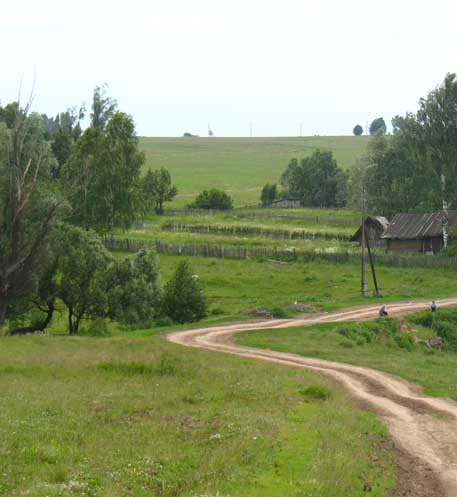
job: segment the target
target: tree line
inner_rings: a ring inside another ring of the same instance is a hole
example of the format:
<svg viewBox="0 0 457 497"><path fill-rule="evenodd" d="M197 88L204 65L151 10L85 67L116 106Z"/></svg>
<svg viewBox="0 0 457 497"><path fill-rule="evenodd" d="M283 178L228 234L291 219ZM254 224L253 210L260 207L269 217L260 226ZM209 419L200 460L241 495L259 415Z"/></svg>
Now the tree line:
<svg viewBox="0 0 457 497"><path fill-rule="evenodd" d="M418 111L392 118L392 135L385 136L385 123L381 117L372 122L372 136L366 152L348 174L339 167L330 152L316 150L312 155L301 160L292 159L279 179L278 184L265 184L261 194L261 203L266 206L277 199L285 198L298 199L304 206L335 207L349 206L355 208L360 206L361 190L365 190L366 205L371 212L389 217L398 212L424 212L457 207L457 80L455 74L447 74L442 84L420 99Z"/></svg>
<svg viewBox="0 0 457 497"><path fill-rule="evenodd" d="M118 110L116 101L106 96L105 88L96 88L93 96L89 126L83 131L81 124L86 109L70 109L53 118L30 111L30 103L23 108L16 101L0 108L0 331L7 321L10 330L22 332L46 329L59 305L67 310L68 329L71 334L77 334L84 319L108 318L127 324L146 324L163 316L179 321L185 314L187 319L199 319L206 313L206 301L198 280L192 278L191 269L186 263L179 266L173 278L162 288L154 254L143 251L132 259L115 259L103 246L100 236L109 236L117 228L128 229L135 222L151 212L163 213L163 203L173 198L177 192L167 171L163 169L140 175L146 157L140 151L132 117ZM180 310L173 310L170 302L177 302L173 292L182 292Z"/></svg>

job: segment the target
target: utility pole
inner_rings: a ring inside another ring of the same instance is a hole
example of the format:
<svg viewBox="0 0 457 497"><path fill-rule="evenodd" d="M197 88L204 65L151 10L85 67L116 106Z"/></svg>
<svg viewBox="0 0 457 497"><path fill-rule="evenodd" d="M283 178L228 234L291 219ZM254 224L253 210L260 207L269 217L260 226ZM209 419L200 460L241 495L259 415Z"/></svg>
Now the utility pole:
<svg viewBox="0 0 457 497"><path fill-rule="evenodd" d="M365 189L363 185L362 190L361 197L362 219L362 225L361 227L362 231L361 236L362 234L361 253L361 295L365 298L368 294L368 290L366 274L365 255L366 238L365 229Z"/></svg>
<svg viewBox="0 0 457 497"><path fill-rule="evenodd" d="M447 248L448 244L448 206L445 197L446 182L444 173L441 174L442 208L442 224L443 244L443 248Z"/></svg>
<svg viewBox="0 0 457 497"><path fill-rule="evenodd" d="M300 123L300 137L302 137L302 133L303 123Z"/></svg>

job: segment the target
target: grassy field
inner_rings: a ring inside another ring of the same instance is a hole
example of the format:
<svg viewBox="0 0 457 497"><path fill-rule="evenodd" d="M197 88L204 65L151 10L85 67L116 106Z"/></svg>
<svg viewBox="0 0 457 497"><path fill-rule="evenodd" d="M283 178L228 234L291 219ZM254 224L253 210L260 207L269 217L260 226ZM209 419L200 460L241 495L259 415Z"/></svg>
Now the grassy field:
<svg viewBox="0 0 457 497"><path fill-rule="evenodd" d="M308 357L315 357L369 367L397 375L423 386L426 394L447 397L457 400L457 371L455 367L457 351L450 349L440 351L431 349L421 343L410 343L409 338L414 336L422 340L437 333L436 331L418 324L418 318L428 313L422 313L407 317L403 321L407 329L405 333L394 333L392 337L370 333L370 329L379 328L383 325L381 319L371 323L324 324L289 329L246 332L236 335L236 341L240 344L292 353ZM438 310L437 317L441 314L449 323L448 327L456 334L457 324L457 310ZM398 327L399 320L392 320Z"/></svg>
<svg viewBox="0 0 457 497"><path fill-rule="evenodd" d="M162 167L168 168L180 193L170 205L174 207L185 206L202 190L215 187L228 191L233 198L236 206L258 204L261 189L266 182L276 182L291 158L302 158L310 154L317 148L332 151L340 166L346 169L350 168L365 150L370 137L315 137L299 138L153 138L145 137L140 139L140 147L146 154L146 168L156 169Z"/></svg>
<svg viewBox="0 0 457 497"><path fill-rule="evenodd" d="M378 281L384 298L364 298L360 296L360 266L353 264L336 264L320 262L308 263L301 262L281 263L258 260L234 260L197 257L189 258L194 274L198 274L208 296L211 310L217 310L216 319L246 319L246 311L254 309L270 309L280 307L289 312L289 307L296 301L327 310L364 303L385 302L403 299L443 297L457 295L457 269L395 268L383 266L378 268ZM158 259L163 281L167 281L182 257L159 255Z"/></svg>
<svg viewBox="0 0 457 497"><path fill-rule="evenodd" d="M348 398L331 383L310 372L182 347L167 343L158 336L102 338L31 336L18 338L2 338L0 349L0 495L7 497L275 497L317 496L386 497L395 479L389 443L384 429L373 415L354 408Z"/></svg>

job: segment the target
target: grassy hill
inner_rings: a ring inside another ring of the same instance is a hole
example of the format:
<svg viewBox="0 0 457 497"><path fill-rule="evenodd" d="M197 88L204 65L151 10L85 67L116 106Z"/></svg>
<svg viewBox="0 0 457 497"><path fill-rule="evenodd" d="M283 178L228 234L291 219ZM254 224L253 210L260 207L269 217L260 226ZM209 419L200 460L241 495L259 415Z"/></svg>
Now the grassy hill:
<svg viewBox="0 0 457 497"><path fill-rule="evenodd" d="M340 166L346 169L350 168L365 150L370 137L360 137L346 136L342 137L314 136L316 137L270 138L161 138L145 137L140 139L140 145L147 158L146 167L154 169L165 166L170 172L174 181L178 187L179 194L171 206L180 208L190 201L203 189L215 187L229 191L234 199L236 206L251 205L258 202L262 186L267 182L276 182L291 158L303 158L318 148L332 151Z"/></svg>

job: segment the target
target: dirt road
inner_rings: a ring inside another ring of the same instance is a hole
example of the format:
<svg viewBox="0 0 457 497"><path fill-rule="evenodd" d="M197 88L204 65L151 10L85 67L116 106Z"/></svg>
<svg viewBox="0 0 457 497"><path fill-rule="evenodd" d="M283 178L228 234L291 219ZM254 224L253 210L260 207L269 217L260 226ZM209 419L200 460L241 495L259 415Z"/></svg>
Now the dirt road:
<svg viewBox="0 0 457 497"><path fill-rule="evenodd" d="M318 314L284 320L267 320L172 332L166 336L169 341L183 345L221 352L313 370L334 379L340 383L364 406L378 413L389 429L394 442L401 455L398 461L400 472L399 485L394 495L398 497L457 497L457 404L449 399L428 397L421 394L420 388L401 379L372 369L318 359L301 357L297 355L236 345L231 341L231 336L238 332L257 329L277 329L321 323L375 319L378 315L379 305L369 305L330 313ZM390 315L395 316L413 312L426 308L430 301L414 301L391 304L387 306ZM457 298L437 300L440 307L457 306Z"/></svg>

